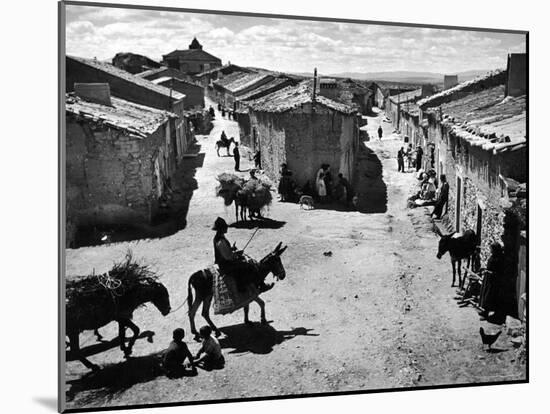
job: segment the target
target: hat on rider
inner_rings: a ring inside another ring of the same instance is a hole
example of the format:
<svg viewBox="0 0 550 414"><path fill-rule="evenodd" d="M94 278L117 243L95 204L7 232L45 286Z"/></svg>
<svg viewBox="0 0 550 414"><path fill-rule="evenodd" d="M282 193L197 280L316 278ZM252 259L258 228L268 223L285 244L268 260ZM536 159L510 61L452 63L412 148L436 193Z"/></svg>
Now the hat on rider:
<svg viewBox="0 0 550 414"><path fill-rule="evenodd" d="M223 218L219 217L215 220L213 227L212 226L212 230L220 231L218 230L227 230L228 226L226 222Z"/></svg>

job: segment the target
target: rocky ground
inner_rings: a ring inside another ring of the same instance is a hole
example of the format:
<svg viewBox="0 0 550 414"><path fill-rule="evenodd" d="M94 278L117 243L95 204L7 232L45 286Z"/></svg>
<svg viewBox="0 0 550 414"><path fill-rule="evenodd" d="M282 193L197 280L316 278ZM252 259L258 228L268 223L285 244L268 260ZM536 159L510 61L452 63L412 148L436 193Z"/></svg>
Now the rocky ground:
<svg viewBox="0 0 550 414"><path fill-rule="evenodd" d="M459 308L454 300L455 290L451 288L450 260L446 255L441 261L436 258L438 237L433 233L427 208L406 209L406 199L416 185L413 173L397 173L396 154L402 140L379 115L368 118L372 138L380 122L384 129L384 139L365 143L368 149L358 162L362 178L359 184L363 206L374 211L368 214L327 209L301 210L297 204L274 202L266 214L272 219L282 222L279 228L260 229L247 249L248 254L259 259L281 240L290 247L282 256L288 277L264 295L269 325L244 326L242 312L224 316L215 315L214 320L224 333L221 342L227 361L225 369L175 380L167 379L158 368L158 353L168 346L173 328L181 326L188 330L186 307L164 318L152 305L136 310L134 320L142 329L155 331L153 344L141 338L136 344L132 360L125 361L119 349L113 348L89 358L105 368L99 374L91 374L78 362L70 361L66 368L68 408L79 408L167 402L192 401L419 386L476 383L524 379L526 374L507 336L503 334L495 345L501 352L488 353L483 349L478 330L483 323L472 307ZM185 301L188 275L213 262L211 225L218 215L234 223L234 209L224 207L221 199L215 197L216 174L233 168L233 158L216 156L214 144L224 129L228 137L238 137L237 123L217 116L211 135L197 138L204 160L194 175L198 187L191 195L186 228L168 237L67 250L67 275L73 275L105 272L131 248L136 257L151 265L169 290L173 309ZM243 247L254 229L230 227L228 238ZM111 324L101 329L105 338L116 336L116 325ZM95 342L90 332L80 336L84 348ZM251 307L251 319L259 321L259 311L254 303ZM189 335L186 339L193 353L200 347ZM377 186L367 186L365 180L376 180ZM244 159L241 167L248 168L251 163ZM381 193L387 198L380 204ZM377 202L368 204L368 197ZM204 323L198 315L198 325Z"/></svg>

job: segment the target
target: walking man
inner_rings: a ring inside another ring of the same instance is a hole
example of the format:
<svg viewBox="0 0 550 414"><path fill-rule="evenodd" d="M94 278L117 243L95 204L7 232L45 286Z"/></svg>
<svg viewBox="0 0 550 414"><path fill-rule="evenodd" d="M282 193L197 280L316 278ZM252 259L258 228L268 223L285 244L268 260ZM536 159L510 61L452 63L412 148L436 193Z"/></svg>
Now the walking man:
<svg viewBox="0 0 550 414"><path fill-rule="evenodd" d="M379 126L377 131L378 131L379 140L383 139L382 138L383 133L383 129L382 129L381 125Z"/></svg>
<svg viewBox="0 0 550 414"><path fill-rule="evenodd" d="M397 154L398 168L398 172L405 172L404 167L404 158L405 154L404 149L405 148L401 147Z"/></svg>
<svg viewBox="0 0 550 414"><path fill-rule="evenodd" d="M235 146L234 148L233 155L235 163L235 171L240 171L240 155L238 142L235 142Z"/></svg>

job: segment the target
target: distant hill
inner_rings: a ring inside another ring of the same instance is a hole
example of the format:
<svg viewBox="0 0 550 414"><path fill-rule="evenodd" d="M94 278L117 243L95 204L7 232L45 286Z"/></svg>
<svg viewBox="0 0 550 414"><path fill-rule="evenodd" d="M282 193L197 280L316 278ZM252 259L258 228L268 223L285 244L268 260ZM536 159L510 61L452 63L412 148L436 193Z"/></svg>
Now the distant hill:
<svg viewBox="0 0 550 414"><path fill-rule="evenodd" d="M369 72L365 73L355 72L347 72L328 75L328 76L341 77L347 77L355 79L378 81L399 82L405 83L420 84L430 83L433 84L443 84L444 73L405 71L388 71L386 72ZM455 73L448 73L458 75L459 82L467 81L491 71L488 69L484 70L472 70Z"/></svg>

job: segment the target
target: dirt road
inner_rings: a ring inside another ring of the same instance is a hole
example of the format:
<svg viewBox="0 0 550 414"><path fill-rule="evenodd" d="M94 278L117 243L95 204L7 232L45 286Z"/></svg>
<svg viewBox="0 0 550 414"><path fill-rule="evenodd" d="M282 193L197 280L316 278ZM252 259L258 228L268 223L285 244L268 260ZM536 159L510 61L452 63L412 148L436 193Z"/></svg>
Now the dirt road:
<svg viewBox="0 0 550 414"><path fill-rule="evenodd" d="M225 369L176 380L166 379L157 368L155 354L168 346L174 327L189 327L185 308L164 318L152 305L136 310L134 321L143 329L156 332L154 344L140 338L134 349L134 359L125 362L117 347L93 356L90 360L105 367L101 374L85 375L87 371L79 362L69 362L67 366L69 408L220 399L433 385L512 380L525 378L525 368L515 361L516 354L504 334L494 346L505 350L499 353L488 353L483 350L478 331L481 322L473 308L459 308L453 298L449 257L436 260L437 236L433 233L426 209L407 210L406 199L415 184L414 174L397 173L396 154L402 140L391 132L391 124L383 122L384 139L366 143L382 166L382 179L386 187L387 203L380 213L345 212L322 209L302 210L295 204L274 202L268 213L268 217L285 223L279 229L261 229L246 252L259 259L281 240L289 246L283 257L288 277L264 295L269 325L244 326L242 312L213 318L225 334L221 341L227 361ZM192 195L185 229L169 237L70 250L66 251L68 275L106 271L131 248L135 256L152 265L169 291L174 309L185 300L188 275L213 262L211 225L218 215L234 223L234 209L225 209L221 200L215 197L216 173L233 169L233 158L216 156L214 144L223 129L229 137L239 135L235 122L217 116L211 136L197 138L205 155L203 167L197 170L198 189ZM229 228L228 238L241 246L248 240L254 229ZM369 121L372 137L382 118L373 116ZM108 339L117 333L112 323L101 330ZM95 338L88 332L81 336L84 347L92 344ZM259 310L252 304L251 319L259 320ZM187 337L192 353L199 346ZM249 164L244 158L241 167L245 170ZM198 316L198 325L205 322Z"/></svg>

